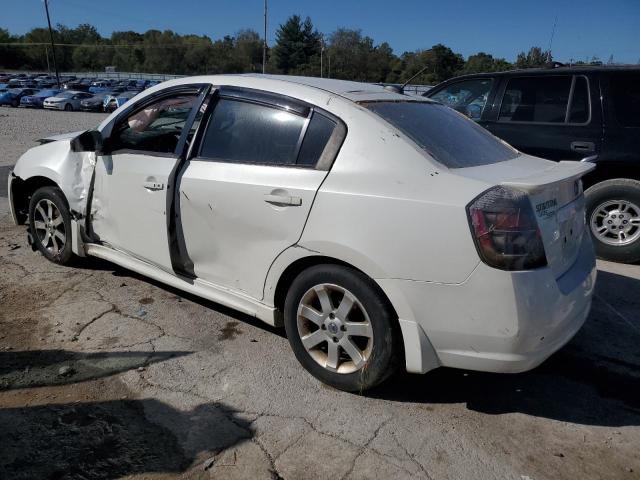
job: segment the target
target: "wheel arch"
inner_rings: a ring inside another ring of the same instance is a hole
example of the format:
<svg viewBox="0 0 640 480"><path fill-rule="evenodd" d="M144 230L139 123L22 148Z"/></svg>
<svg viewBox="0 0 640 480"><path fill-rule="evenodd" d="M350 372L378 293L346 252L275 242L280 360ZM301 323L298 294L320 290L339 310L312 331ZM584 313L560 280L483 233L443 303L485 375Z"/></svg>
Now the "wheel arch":
<svg viewBox="0 0 640 480"><path fill-rule="evenodd" d="M609 161L597 162L594 170L586 175L583 179L584 188L585 190L603 181L619 178L626 178L640 181L640 159L632 161Z"/></svg>
<svg viewBox="0 0 640 480"><path fill-rule="evenodd" d="M276 308L276 324L282 324L282 317L286 295L294 279L303 271L315 265L330 264L344 266L355 270L371 278L383 296L392 312L395 320L394 325L401 340L399 356L405 364L407 371L415 373L424 373L440 365L436 352L419 323L414 319L410 308L403 294L398 290L390 287L386 282L378 280L364 269L345 260L317 252L313 252L300 247L293 247L286 252L288 260L283 262L280 255L280 265L277 276L270 271L269 276L273 277L271 285L265 285L265 301L273 304Z"/></svg>
<svg viewBox="0 0 640 480"><path fill-rule="evenodd" d="M40 188L50 186L60 188L59 184L49 177L41 175L36 175L23 179L17 176L13 178L11 183L10 202L15 216L16 224L21 225L27 223L29 207L29 202L32 195Z"/></svg>

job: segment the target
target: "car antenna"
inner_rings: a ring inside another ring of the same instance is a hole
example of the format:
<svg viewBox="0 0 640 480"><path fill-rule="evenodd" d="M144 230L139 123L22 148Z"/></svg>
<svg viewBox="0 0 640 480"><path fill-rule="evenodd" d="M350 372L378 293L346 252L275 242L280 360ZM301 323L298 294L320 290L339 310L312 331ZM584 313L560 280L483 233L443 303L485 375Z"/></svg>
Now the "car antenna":
<svg viewBox="0 0 640 480"><path fill-rule="evenodd" d="M412 76L404 83L400 86L394 85L388 85L383 88L394 93L403 94L404 94L404 88L414 79L420 75L429 68L429 64Z"/></svg>

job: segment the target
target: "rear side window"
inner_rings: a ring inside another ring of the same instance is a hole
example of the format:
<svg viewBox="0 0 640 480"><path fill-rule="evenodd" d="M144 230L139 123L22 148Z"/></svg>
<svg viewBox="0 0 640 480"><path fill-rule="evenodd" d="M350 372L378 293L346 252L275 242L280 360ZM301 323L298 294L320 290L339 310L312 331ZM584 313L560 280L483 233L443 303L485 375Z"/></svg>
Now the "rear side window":
<svg viewBox="0 0 640 480"><path fill-rule="evenodd" d="M509 79L503 99L499 117L499 121L524 122L555 123L564 123L566 115L572 79L572 76L551 76L547 77L526 77Z"/></svg>
<svg viewBox="0 0 640 480"><path fill-rule="evenodd" d="M324 115L314 112L306 132L305 137L300 150L297 163L301 165L314 166L319 159L336 126L335 122Z"/></svg>
<svg viewBox="0 0 640 480"><path fill-rule="evenodd" d="M640 127L640 73L619 73L617 74L612 74L610 78L611 100L615 117L618 123L624 127Z"/></svg>
<svg viewBox="0 0 640 480"><path fill-rule="evenodd" d="M408 102L367 102L362 105L381 117L404 133L436 160L449 168L463 168L491 164L515 158L518 154L516 150L493 136L484 129L455 111L443 105L432 103L406 101Z"/></svg>
<svg viewBox="0 0 640 480"><path fill-rule="evenodd" d="M237 163L250 163L280 165L295 165L298 151L298 144L307 118L278 108L232 99L222 98L217 103L207 126L199 156L218 161Z"/></svg>

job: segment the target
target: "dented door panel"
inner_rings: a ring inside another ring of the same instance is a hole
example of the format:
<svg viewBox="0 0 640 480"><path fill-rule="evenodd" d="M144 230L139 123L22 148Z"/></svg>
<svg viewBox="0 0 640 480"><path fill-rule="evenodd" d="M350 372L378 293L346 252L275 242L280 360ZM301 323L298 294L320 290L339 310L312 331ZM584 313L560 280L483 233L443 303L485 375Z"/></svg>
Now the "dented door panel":
<svg viewBox="0 0 640 480"><path fill-rule="evenodd" d="M180 188L180 214L187 251L197 277L215 284L243 292L257 299L262 299L264 282L271 264L282 251L296 243L301 235L315 195L327 172L318 170L257 165L235 164L199 160L192 160L182 178Z"/></svg>
<svg viewBox="0 0 640 480"><path fill-rule="evenodd" d="M172 271L168 243L166 213L166 199L168 178L177 162L176 156L162 156L142 153L123 153L99 156L96 164L95 177L91 207L91 223L93 232L100 241L154 264L167 271Z"/></svg>

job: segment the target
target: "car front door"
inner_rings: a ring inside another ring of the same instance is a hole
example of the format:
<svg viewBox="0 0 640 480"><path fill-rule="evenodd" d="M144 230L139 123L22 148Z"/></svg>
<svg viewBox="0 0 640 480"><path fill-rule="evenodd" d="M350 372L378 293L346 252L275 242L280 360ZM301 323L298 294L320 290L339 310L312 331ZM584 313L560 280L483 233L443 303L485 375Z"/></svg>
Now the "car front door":
<svg viewBox="0 0 640 480"><path fill-rule="evenodd" d="M168 271L172 270L167 231L167 193L170 183L170 178L179 160L179 150L186 138L185 125L192 111L200 100L198 89L202 87L195 86L154 95L152 99L120 116L103 132L104 142L103 151L97 154L91 202L90 232L97 240Z"/></svg>
<svg viewBox="0 0 640 480"><path fill-rule="evenodd" d="M583 75L555 74L557 75L517 76L503 77L490 120L484 122L483 126L497 136L525 153L553 160L578 160L597 155L601 148L603 134L599 96L599 87L596 80Z"/></svg>
<svg viewBox="0 0 640 480"><path fill-rule="evenodd" d="M212 110L201 129L201 141L181 176L179 187L179 214L181 229L178 236L184 239L185 256L194 276L213 284L238 291L257 299L262 299L265 279L272 263L280 253L298 241L317 192L337 152L346 131L339 120L287 97L222 89L213 103Z"/></svg>

